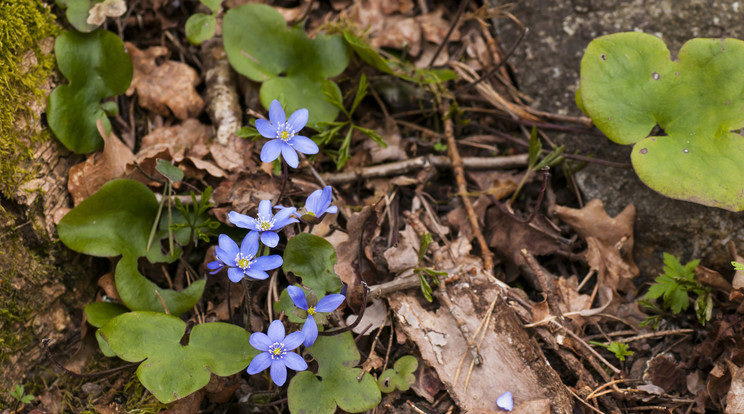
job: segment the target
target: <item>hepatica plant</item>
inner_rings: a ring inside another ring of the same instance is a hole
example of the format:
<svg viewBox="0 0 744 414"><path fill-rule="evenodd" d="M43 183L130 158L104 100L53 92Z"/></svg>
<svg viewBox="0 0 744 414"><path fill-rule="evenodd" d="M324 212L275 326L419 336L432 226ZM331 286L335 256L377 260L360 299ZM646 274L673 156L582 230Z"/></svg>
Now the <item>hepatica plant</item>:
<svg viewBox="0 0 744 414"><path fill-rule="evenodd" d="M160 239L177 236L180 232L167 231L186 225L196 226L202 218L195 216L182 223L161 220L162 203L158 203L152 191L140 182L114 179L70 211L58 225L59 238L69 247L78 252L115 259L114 277L120 303L98 302L86 306L85 312L89 322L97 328L96 337L104 355L140 363L137 369L138 380L160 401L168 403L184 397L206 386L212 375L227 376L243 371L250 375L262 375L280 388L288 382L287 396L290 413L335 413L337 408L354 413L366 411L381 403L380 385L370 374L357 367L360 357L351 333L342 328L335 331L326 330L327 314L339 308L345 300L340 279L335 273L336 254L332 245L322 238L303 231L288 240L282 256L271 251L279 245L281 232L288 226L298 225L309 229L326 215L336 213L330 186L311 193L305 202L303 223L296 208L273 206L269 199L259 202L255 216L232 212L227 217L237 228L219 235L214 260L207 264L211 277L226 277L234 284L265 280L279 268L295 276L274 307L279 319L264 322L268 332L251 332L239 326L220 322L197 323L192 329L178 317L196 306L201 297L207 280L192 280L187 288L180 290L162 289L140 271L144 258L153 263L187 263L196 240L174 238L178 246L169 256L162 253ZM297 133L307 118L307 109L300 109L287 121L277 102L268 122L277 132L272 138L286 160L285 144L296 157L293 141L281 139L289 123ZM400 389L408 389L415 365L395 363L395 372L388 373ZM316 362L310 369L303 355L312 357ZM198 211L203 213L209 205L200 203ZM192 268L186 271L196 276Z"/></svg>
<svg viewBox="0 0 744 414"><path fill-rule="evenodd" d="M669 197L736 211L744 210L744 164L740 161L744 150L744 138L738 132L744 125L744 42L736 39L693 39L684 44L674 61L664 42L654 36L640 33L619 33L597 38L590 43L581 62L581 84L576 96L578 105L613 142L633 146L631 161L640 179L651 188ZM650 135L657 124L664 132Z"/></svg>

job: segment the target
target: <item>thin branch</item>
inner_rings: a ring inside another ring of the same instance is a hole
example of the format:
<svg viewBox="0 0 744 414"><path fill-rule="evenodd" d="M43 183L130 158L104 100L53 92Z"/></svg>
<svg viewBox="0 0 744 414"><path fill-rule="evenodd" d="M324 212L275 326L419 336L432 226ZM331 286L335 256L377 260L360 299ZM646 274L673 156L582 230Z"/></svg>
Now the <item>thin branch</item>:
<svg viewBox="0 0 744 414"><path fill-rule="evenodd" d="M447 116L450 108L449 100L444 100L442 107L442 116L444 124L444 132L447 140L448 150L452 163L452 167L458 188L458 193L466 211L473 234L479 244L483 258L485 271L490 273L493 268L493 255L481 231L477 217L472 204L467 194L467 186L464 171L463 162L458 149L454 134L454 123L451 117Z"/></svg>
<svg viewBox="0 0 744 414"><path fill-rule="evenodd" d="M431 69L433 67L434 63L444 47L448 44L450 38L456 27L459 25L461 17L470 0L460 0L460 4L457 10L449 29L441 43L439 44L430 61L428 65L428 69Z"/></svg>
<svg viewBox="0 0 744 414"><path fill-rule="evenodd" d="M441 169L447 169L452 168L452 160L445 156L420 156L412 159L362 168L346 172L330 174L323 174L318 177L330 185L336 185L350 183L367 179L402 175L420 170L432 165ZM483 170L524 168L528 163L528 154L496 157L469 157L461 158L463 168L469 170Z"/></svg>

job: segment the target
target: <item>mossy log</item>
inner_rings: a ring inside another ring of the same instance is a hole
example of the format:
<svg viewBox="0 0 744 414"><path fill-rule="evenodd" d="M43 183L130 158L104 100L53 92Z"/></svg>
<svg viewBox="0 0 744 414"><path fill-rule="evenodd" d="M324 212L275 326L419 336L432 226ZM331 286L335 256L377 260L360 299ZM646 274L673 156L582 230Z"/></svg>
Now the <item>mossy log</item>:
<svg viewBox="0 0 744 414"><path fill-rule="evenodd" d="M0 375L0 408L6 408L10 403L7 391L16 385L25 385L26 391L37 394L43 391L41 374L53 372L40 345L41 339L50 339L52 345L65 343L73 337L79 326L81 313L80 296L90 283L82 272L74 273L67 264L73 259L72 254L57 241L54 222L71 204L66 188L67 175L73 156L57 142L43 125L42 118L47 96L55 82L54 37L61 31L47 5L38 0L5 0L0 3L0 149L0 271L0 360L3 369Z"/></svg>

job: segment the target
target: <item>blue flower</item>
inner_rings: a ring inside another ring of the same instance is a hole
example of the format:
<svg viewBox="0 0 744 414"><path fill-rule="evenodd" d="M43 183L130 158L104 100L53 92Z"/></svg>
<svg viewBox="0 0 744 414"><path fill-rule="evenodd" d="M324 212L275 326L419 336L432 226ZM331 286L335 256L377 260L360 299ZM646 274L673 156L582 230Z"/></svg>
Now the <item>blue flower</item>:
<svg viewBox="0 0 744 414"><path fill-rule="evenodd" d="M215 254L218 260L207 264L208 268L212 270L211 274L218 272L224 267L228 267L228 276L231 281L237 283L245 277L260 280L268 278L267 270L272 270L280 267L283 263L282 257L278 255L272 255L259 257L255 257L258 250L258 232L249 232L243 240L240 247L229 237L223 234L219 236L219 243L215 250Z"/></svg>
<svg viewBox="0 0 744 414"><path fill-rule="evenodd" d="M259 203L257 219L255 218L232 211L228 216L230 222L241 228L250 229L250 233L260 234L260 239L263 244L269 247L276 247L279 241L279 236L276 232L289 224L298 222L297 218L289 217L297 211L294 207L283 208L275 216L271 210L271 204L270 200L263 200Z"/></svg>
<svg viewBox="0 0 744 414"><path fill-rule="evenodd" d="M313 315L320 312L325 313L335 311L345 299L344 295L338 294L332 294L322 297L315 306L308 306L305 293L302 289L296 286L288 286L287 291L294 304L299 308L307 311L308 316L303 326L302 331L305 337L304 343L305 347L311 346L317 338L318 334L318 329L315 321Z"/></svg>
<svg viewBox="0 0 744 414"><path fill-rule="evenodd" d="M316 154L319 150L318 146L309 138L301 135L296 135L307 123L309 114L307 109L303 108L296 111L286 121L286 114L277 100L273 100L269 109L269 116L270 122L263 119L257 119L255 123L256 128L263 137L272 139L263 146L260 157L263 162L271 162L282 155L289 166L297 168L299 161L296 151L305 154Z"/></svg>
<svg viewBox="0 0 744 414"><path fill-rule="evenodd" d="M317 190L310 194L306 200L305 207L307 214L316 217L320 218L326 213L337 213L338 209L337 206L331 206L332 196L332 190L331 186L327 186L322 189Z"/></svg>
<svg viewBox="0 0 744 414"><path fill-rule="evenodd" d="M506 391L498 397L497 402L498 407L505 411L513 411L513 399L511 391Z"/></svg>
<svg viewBox="0 0 744 414"><path fill-rule="evenodd" d="M270 374L273 381L277 386L281 386L286 382L287 372L286 367L296 371L304 371L308 366L304 359L296 353L290 352L300 346L304 339L304 334L298 331L290 334L285 337L285 328L279 320L274 320L270 325L266 334L259 332L251 334L249 341L252 346L262 352L253 358L247 369L247 374L254 375L270 367Z"/></svg>

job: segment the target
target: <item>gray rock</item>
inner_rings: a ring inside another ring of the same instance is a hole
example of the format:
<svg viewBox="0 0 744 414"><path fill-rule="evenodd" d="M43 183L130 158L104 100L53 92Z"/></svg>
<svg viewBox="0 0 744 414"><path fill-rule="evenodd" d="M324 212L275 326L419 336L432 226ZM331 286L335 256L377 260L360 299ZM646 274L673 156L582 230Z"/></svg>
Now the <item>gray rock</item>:
<svg viewBox="0 0 744 414"><path fill-rule="evenodd" d="M510 11L530 30L511 60L520 89L536 100L533 107L546 111L569 115L581 115L573 99L579 83L580 63L585 48L591 40L602 35L626 31L639 31L656 35L666 42L673 56L686 41L695 37L744 37L744 1L718 0L663 0L656 2L640 0L625 1L613 0L523 0ZM637 207L635 256L645 281L661 272L663 251L682 257L682 262L702 257L702 263L720 270L731 269L725 245L731 239L743 250L744 230L740 214L667 198L655 192L640 182L634 171L591 165L577 175L577 180L586 199L601 198L610 215L616 215L630 202ZM630 162L630 146L620 146L604 138L574 134L553 134L552 138L566 146L568 150L619 162ZM509 49L521 33L518 26L504 18L494 22L504 48Z"/></svg>

